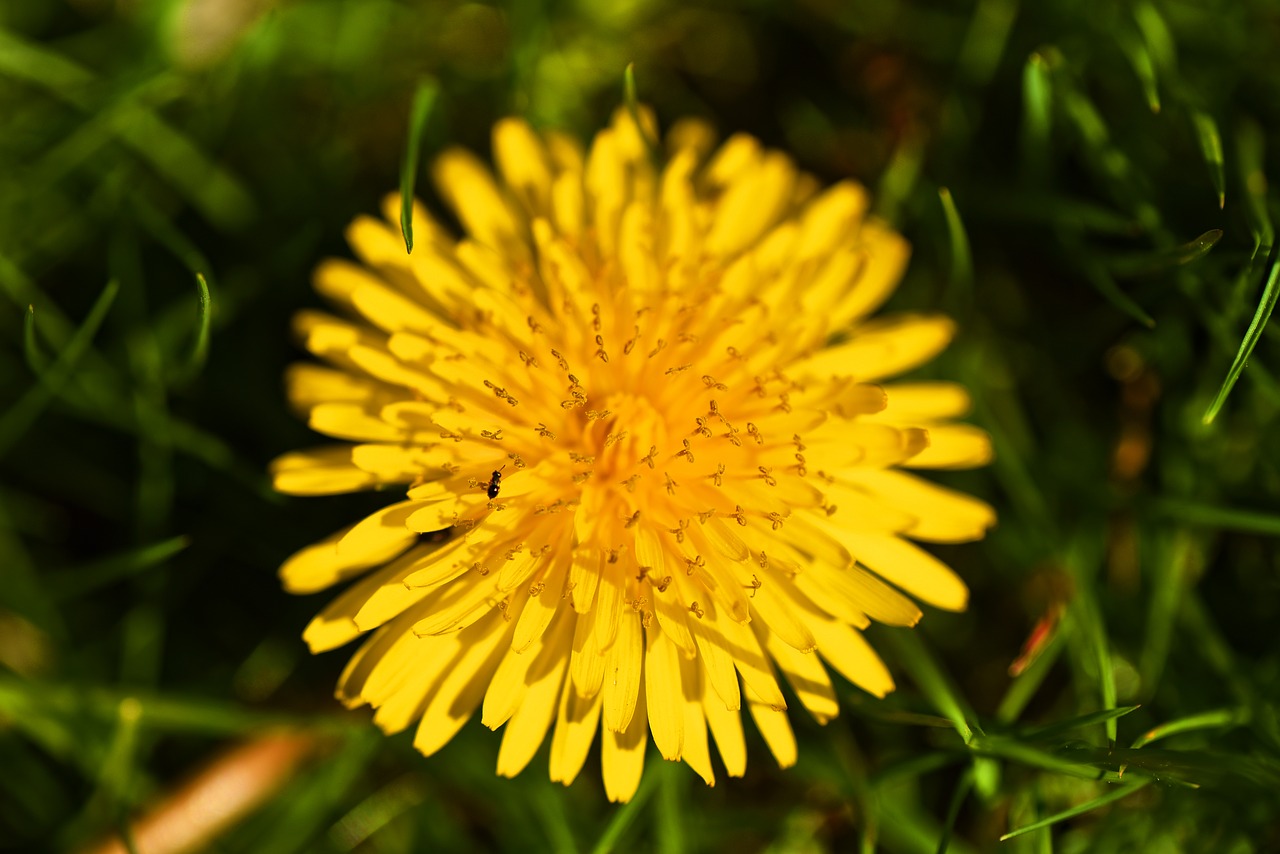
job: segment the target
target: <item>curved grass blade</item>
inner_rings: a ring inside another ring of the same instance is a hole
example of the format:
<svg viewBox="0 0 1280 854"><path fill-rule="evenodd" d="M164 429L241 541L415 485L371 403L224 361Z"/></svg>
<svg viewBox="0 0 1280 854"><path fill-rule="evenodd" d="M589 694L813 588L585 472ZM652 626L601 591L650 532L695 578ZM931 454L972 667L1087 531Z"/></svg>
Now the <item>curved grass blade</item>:
<svg viewBox="0 0 1280 854"><path fill-rule="evenodd" d="M644 775L638 789L632 799L615 812L612 818L592 849L593 854L606 854L616 849L619 841L630 826L639 816L645 805L657 787L659 774L651 773Z"/></svg>
<svg viewBox="0 0 1280 854"><path fill-rule="evenodd" d="M1159 273L1172 267L1185 265L1195 261L1207 254L1222 239L1223 231L1215 228L1207 231L1195 238L1178 246L1150 253L1120 257L1109 265L1112 272L1121 276L1138 276Z"/></svg>
<svg viewBox="0 0 1280 854"><path fill-rule="evenodd" d="M1044 740L1055 739L1073 731L1116 719L1137 710L1139 705L1106 709L1040 727L1026 730L1022 732L1022 737L1027 739Z"/></svg>
<svg viewBox="0 0 1280 854"><path fill-rule="evenodd" d="M1023 112L1020 133L1024 161L1029 174L1036 184L1043 184L1048 172L1048 157L1052 115L1052 95L1050 71L1050 57L1040 51L1031 54L1023 69L1022 82L1022 102Z"/></svg>
<svg viewBox="0 0 1280 854"><path fill-rule="evenodd" d="M1268 210L1267 197L1268 181L1263 169L1265 142L1263 131L1255 121L1247 120L1240 124L1236 132L1238 169L1242 179L1245 201L1245 211L1251 233L1256 241L1252 258L1267 257L1275 240L1275 229Z"/></svg>
<svg viewBox="0 0 1280 854"><path fill-rule="evenodd" d="M212 312L212 301L208 284L203 274L196 271L195 276L197 288L196 330L189 355L177 372L177 381L182 382L190 380L199 374L208 358Z"/></svg>
<svg viewBox="0 0 1280 854"><path fill-rule="evenodd" d="M961 808L973 787L973 769L969 768L963 772L953 792L936 850L936 854L946 854L950 844L956 822Z"/></svg>
<svg viewBox="0 0 1280 854"><path fill-rule="evenodd" d="M0 457L9 450L60 392L73 373L105 317L119 290L118 283L113 279L106 286L87 315L85 320L50 367L41 377L38 383L26 392L0 419Z"/></svg>
<svg viewBox="0 0 1280 854"><path fill-rule="evenodd" d="M1105 268L1082 250L1076 250L1074 255L1082 260L1085 275L1090 284L1115 307L1149 328L1155 327L1155 320L1147 312L1122 290Z"/></svg>
<svg viewBox="0 0 1280 854"><path fill-rule="evenodd" d="M1117 38L1122 51L1126 56L1140 82L1148 107L1152 113L1160 113L1161 105L1155 65L1147 46L1137 35L1122 31Z"/></svg>
<svg viewBox="0 0 1280 854"><path fill-rule="evenodd" d="M1206 729L1231 728L1245 724L1249 718L1249 710L1245 708L1215 710L1190 716L1162 724L1144 733L1132 743L1131 748L1140 748L1154 741L1184 733Z"/></svg>
<svg viewBox="0 0 1280 854"><path fill-rule="evenodd" d="M439 92L439 87L433 79L428 78L419 83L414 96L410 113L407 144L400 177L401 213L400 222L407 254L412 254L413 244L412 211L415 186L423 134Z"/></svg>
<svg viewBox="0 0 1280 854"><path fill-rule="evenodd" d="M1060 822L1092 811L1124 798L1133 793L1151 784L1152 779L1144 779L1138 782L1120 787L1111 792L1092 800L1033 823L1001 836L1000 841L1004 841Z"/></svg>
<svg viewBox="0 0 1280 854"><path fill-rule="evenodd" d="M881 636L887 638L894 649L897 657L917 685L937 711L949 720L967 745L974 739L975 729L969 722L972 716L966 712L967 706L915 631L886 630Z"/></svg>
<svg viewBox="0 0 1280 854"><path fill-rule="evenodd" d="M660 162L660 154L657 142L652 136L648 125L643 121L640 113L637 89L634 70L634 62L627 65L624 71L624 100L629 114L646 146L651 162L656 165Z"/></svg>
<svg viewBox="0 0 1280 854"><path fill-rule="evenodd" d="M951 192L947 187L941 187L938 192L946 219L951 247L951 283L958 296L968 297L972 290L973 276L973 266L971 250L964 224L955 205Z"/></svg>
<svg viewBox="0 0 1280 854"><path fill-rule="evenodd" d="M35 312L34 305L28 305L24 318L23 342L24 346L24 354L28 365L37 376L42 375L47 371L49 366L48 359L40 352L35 333Z"/></svg>
<svg viewBox="0 0 1280 854"><path fill-rule="evenodd" d="M66 599L84 595L112 583L135 575L162 564L191 545L188 536L178 536L56 574L50 574L49 579L55 598Z"/></svg>
<svg viewBox="0 0 1280 854"><path fill-rule="evenodd" d="M1219 208L1223 209L1225 205L1224 159L1220 134L1217 126L1212 117L1201 111L1192 111L1192 117L1201 151L1209 170L1212 183L1218 198Z"/></svg>
<svg viewBox="0 0 1280 854"><path fill-rule="evenodd" d="M1277 259L1272 265L1263 294L1253 318L1225 379L1215 399L1203 416L1202 421L1205 425L1211 424L1219 413L1226 399L1242 373L1254 348L1260 339L1280 294L1280 259Z"/></svg>

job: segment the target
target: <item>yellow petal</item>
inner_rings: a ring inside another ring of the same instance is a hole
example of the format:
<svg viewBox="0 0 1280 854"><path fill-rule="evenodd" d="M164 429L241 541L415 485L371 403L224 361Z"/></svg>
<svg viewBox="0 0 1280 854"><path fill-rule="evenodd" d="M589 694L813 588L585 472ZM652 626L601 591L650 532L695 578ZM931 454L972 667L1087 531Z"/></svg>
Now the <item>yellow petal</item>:
<svg viewBox="0 0 1280 854"><path fill-rule="evenodd" d="M797 586L815 603L846 622L861 624L861 620L849 619L846 615L849 610L865 615L878 622L898 626L914 626L922 615L918 607L908 598L859 566L834 567L815 563L796 577Z"/></svg>
<svg viewBox="0 0 1280 854"><path fill-rule="evenodd" d="M326 447L286 454L273 461L270 468L273 478L273 486L277 491L293 495L327 495L358 491L371 488L379 483L378 478L352 464L350 445Z"/></svg>
<svg viewBox="0 0 1280 854"><path fill-rule="evenodd" d="M820 655L851 682L877 697L882 697L894 689L894 682L886 667L860 632L838 622L817 620L813 625L813 631L818 639Z"/></svg>
<svg viewBox="0 0 1280 854"><path fill-rule="evenodd" d="M860 232L859 250L863 254L857 275L844 295L831 307L830 328L836 330L845 328L879 308L895 290L906 268L910 254L910 246L900 235L878 222L872 221L865 224Z"/></svg>
<svg viewBox="0 0 1280 854"><path fill-rule="evenodd" d="M595 697L600 694L604 679L607 661L607 655L596 648L596 642L593 636L598 609L577 616L572 645L572 651L570 667L571 679L579 695L583 697Z"/></svg>
<svg viewBox="0 0 1280 854"><path fill-rule="evenodd" d="M877 499L893 506L912 510L916 517L916 522L906 533L913 538L937 542L964 542L981 538L987 529L996 523L995 511L984 502L971 496L928 482L910 474L895 471L867 469L844 474L844 479L856 484Z"/></svg>
<svg viewBox="0 0 1280 854"><path fill-rule="evenodd" d="M824 723L837 715L839 708L830 678L817 655L800 651L771 632L765 640L766 648L803 705L819 723Z"/></svg>
<svg viewBox="0 0 1280 854"><path fill-rule="evenodd" d="M450 149L442 154L433 165L432 174L442 197L450 206L470 235L491 248L514 260L523 260L528 253L521 240L518 222L486 166L472 154L459 149Z"/></svg>
<svg viewBox="0 0 1280 854"><path fill-rule="evenodd" d="M415 734L414 747L429 757L446 744L472 715L481 701L489 679L509 645L510 624L498 614L492 614L459 633L459 652L450 660L445 679L431 696Z"/></svg>
<svg viewBox="0 0 1280 854"><path fill-rule="evenodd" d="M627 609L619 616L616 640L608 651L603 687L603 719L606 730L616 733L625 731L631 723L640 691L644 647L639 614ZM597 632L600 627L601 613L596 622Z"/></svg>
<svg viewBox="0 0 1280 854"><path fill-rule="evenodd" d="M731 651L735 666L742 677L743 683L752 688L760 701L780 710L786 710L786 702L774 676L772 668L763 653L752 631L748 626L730 621L721 620L718 624Z"/></svg>
<svg viewBox="0 0 1280 854"><path fill-rule="evenodd" d="M635 714L625 732L604 731L602 742L602 773L606 794L611 802L625 802L630 800L638 788L643 771L645 752L648 740L647 713L643 692L639 697Z"/></svg>
<svg viewBox="0 0 1280 854"><path fill-rule="evenodd" d="M590 747L599 724L602 697L598 692L588 698L580 695L567 680L562 688L560 705L551 747L550 766L550 780L568 785L574 781L586 760Z"/></svg>
<svg viewBox="0 0 1280 854"><path fill-rule="evenodd" d="M709 786L714 786L714 777L709 748L706 717L702 705L702 690L700 666L696 659L681 658L679 662L683 695L680 700L683 710L683 735L682 758Z"/></svg>
<svg viewBox="0 0 1280 854"><path fill-rule="evenodd" d="M991 461L993 454L990 436L982 429L966 424L932 425L929 429L929 446L903 464L910 468L949 469L967 469L985 465Z"/></svg>
<svg viewBox="0 0 1280 854"><path fill-rule="evenodd" d="M824 191L808 204L801 218L799 241L795 251L796 260L801 261L826 255L847 243L859 224L868 204L868 194L862 186L852 181L842 181Z"/></svg>
<svg viewBox="0 0 1280 854"><path fill-rule="evenodd" d="M736 709L727 709L719 695L710 688L709 681L703 681L702 709L728 775L732 777L741 777L745 774L746 762L746 747L742 726L740 712Z"/></svg>
<svg viewBox="0 0 1280 854"><path fill-rule="evenodd" d="M382 551L372 551L354 555L348 553L338 554L337 543L351 528L346 528L318 543L300 550L285 561L280 568L279 575L285 589L290 593L303 594L316 592L388 561L395 557L403 548L394 543Z"/></svg>
<svg viewBox="0 0 1280 854"><path fill-rule="evenodd" d="M406 501L390 505L370 515L347 531L337 543L337 549L340 554L356 556L374 552L383 552L398 546L402 550L417 541L417 534L406 527L406 521L425 503L418 501Z"/></svg>
<svg viewBox="0 0 1280 854"><path fill-rule="evenodd" d="M585 614L591 610L595 602L597 585L601 573L604 556L596 549L588 547L578 547L573 553L569 579L569 591L571 592L573 608L581 614Z"/></svg>
<svg viewBox="0 0 1280 854"><path fill-rule="evenodd" d="M955 323L946 317L908 314L891 316L873 321L859 328L847 342L820 351L790 368L796 375L817 377L838 376L852 377L863 382L874 381L902 373L931 360L949 344L955 332Z"/></svg>
<svg viewBox="0 0 1280 854"><path fill-rule="evenodd" d="M507 118L498 122L493 129L493 151L496 164L505 182L520 201L529 215L546 214L551 190L552 176L548 153L537 133L523 119Z"/></svg>
<svg viewBox="0 0 1280 854"><path fill-rule="evenodd" d="M918 382L914 383L896 383L883 386L887 399L886 410L877 417L894 423L923 424L965 416L972 406L972 400L967 390L960 384L948 382Z"/></svg>
<svg viewBox="0 0 1280 854"><path fill-rule="evenodd" d="M533 679L505 728L497 763L497 773L502 776L513 777L522 771L540 747L555 716L568 658L566 645L559 642L560 638L567 639L563 632L554 632L555 636L542 652L551 660L545 667L532 670L529 674Z"/></svg>
<svg viewBox="0 0 1280 854"><path fill-rule="evenodd" d="M707 239L707 250L723 256L732 255L756 241L783 213L791 195L796 177L796 170L789 158L779 152L768 152L750 172L736 174L719 202L713 226Z"/></svg>
<svg viewBox="0 0 1280 854"><path fill-rule="evenodd" d="M781 578L767 577L753 595L751 603L760 620L772 634L801 653L811 652L816 647L816 642L805 621L791 610L784 594L780 589L784 582Z"/></svg>
<svg viewBox="0 0 1280 854"><path fill-rule="evenodd" d="M512 647L515 652L524 652L537 640L541 637L558 611L564 594L568 565L571 556L567 553L554 556L544 578L538 583L542 587L536 595L530 590L531 596L519 616L513 636Z"/></svg>
<svg viewBox="0 0 1280 854"><path fill-rule="evenodd" d="M898 537L890 535L876 535L850 531L845 533L844 542L859 562L918 599L945 610L960 611L967 607L968 591L964 583L950 567L922 549Z"/></svg>
<svg viewBox="0 0 1280 854"><path fill-rule="evenodd" d="M684 699L681 681L680 655L677 648L662 631L651 628L646 632L647 646L645 657L645 691L649 723L655 743L665 759L675 761L681 758L684 741Z"/></svg>
<svg viewBox="0 0 1280 854"><path fill-rule="evenodd" d="M355 616L373 593L385 584L402 584L417 551L406 554L399 560L356 582L322 610L305 628L303 638L313 654L343 645L363 633L355 621Z"/></svg>
<svg viewBox="0 0 1280 854"><path fill-rule="evenodd" d="M714 617L714 607L708 604L704 610L704 617L693 620L691 626L699 652L699 657L706 671L706 685L713 691L722 707L737 711L740 707L740 689L733 658L727 648L727 643L718 629L718 624Z"/></svg>
<svg viewBox="0 0 1280 854"><path fill-rule="evenodd" d="M797 747L794 735L785 711L780 710L754 696L749 686L747 686L748 706L752 717L774 756L780 768L786 768L795 764L797 757Z"/></svg>

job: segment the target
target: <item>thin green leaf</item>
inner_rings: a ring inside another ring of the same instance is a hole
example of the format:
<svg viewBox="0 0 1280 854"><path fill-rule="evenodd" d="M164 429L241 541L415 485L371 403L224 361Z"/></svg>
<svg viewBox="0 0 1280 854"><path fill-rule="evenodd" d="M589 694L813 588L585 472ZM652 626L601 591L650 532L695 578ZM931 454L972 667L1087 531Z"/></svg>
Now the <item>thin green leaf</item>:
<svg viewBox="0 0 1280 854"><path fill-rule="evenodd" d="M1265 141L1264 135L1257 123L1251 120L1241 122L1236 132L1238 168L1242 179L1245 201L1245 210L1250 230L1255 242L1253 257L1267 257L1275 241L1275 230L1269 213L1267 199L1268 181L1263 168Z"/></svg>
<svg viewBox="0 0 1280 854"><path fill-rule="evenodd" d="M1089 254L1078 246L1074 246L1075 256L1079 259L1087 280L1095 289L1115 307L1147 327L1151 328L1155 326L1155 321L1147 312L1122 290L1107 270Z"/></svg>
<svg viewBox="0 0 1280 854"><path fill-rule="evenodd" d="M1096 577L1104 559L1104 548L1101 531L1095 526L1083 530L1073 538L1063 559L1074 580L1075 594L1063 617L1063 628L1068 640L1076 649L1084 673L1097 678L1101 704L1104 709L1116 709L1116 682L1109 640L1096 594L1097 588ZM1116 721L1113 717L1104 721L1108 743L1114 744L1116 737ZM1089 673L1090 663L1097 672Z"/></svg>
<svg viewBox="0 0 1280 854"><path fill-rule="evenodd" d="M45 47L27 41L11 32L0 29L0 73L44 88L59 99L87 113L94 128L106 129L147 162L173 187L184 195L208 221L223 229L237 229L255 217L255 205L251 196L236 177L201 151L191 140L158 116L144 100L156 90L174 86L175 79L163 77L146 83L113 103L103 104L98 96L98 78L88 70Z"/></svg>
<svg viewBox="0 0 1280 854"><path fill-rule="evenodd" d="M54 362L35 385L24 394L0 419L0 456L4 455L35 421L71 377L106 315L119 289L118 283L113 280L106 285L83 322Z"/></svg>
<svg viewBox="0 0 1280 854"><path fill-rule="evenodd" d="M966 297L972 292L973 274L973 266L970 246L965 228L949 188L941 187L938 192L946 219L951 248L951 264L950 273L951 285L958 294Z"/></svg>
<svg viewBox="0 0 1280 854"><path fill-rule="evenodd" d="M1140 706L1135 705L1101 710L1043 726L1029 729L1022 731L1021 736L1029 740L1051 740L1059 738L1073 731L1116 719L1137 710Z"/></svg>
<svg viewBox="0 0 1280 854"><path fill-rule="evenodd" d="M1149 779L1144 779L1135 783L1118 787L1113 791L1085 803L1061 812L1001 836L999 841L1004 841L1087 813L1122 799L1154 782Z"/></svg>
<svg viewBox="0 0 1280 854"><path fill-rule="evenodd" d="M209 346L212 309L210 292L206 279L201 273L197 272L195 276L198 290L196 334L193 343L191 353L187 361L187 367L183 373L187 376L196 376L207 361Z"/></svg>
<svg viewBox="0 0 1280 854"><path fill-rule="evenodd" d="M1093 764L1062 756L1057 754L1011 738L996 736L977 736L969 747L978 755L995 757L1027 766L1069 776L1093 780L1101 779L1104 772Z"/></svg>
<svg viewBox="0 0 1280 854"><path fill-rule="evenodd" d="M420 82L415 92L410 112L407 143L401 171L400 182L401 207L400 222L407 253L411 254L413 247L413 230L412 221L413 201L423 136L439 92L439 85L432 79L428 78Z"/></svg>
<svg viewBox="0 0 1280 854"><path fill-rule="evenodd" d="M288 727L322 733L344 733L365 728L361 721L330 715L295 715L260 711L217 700L76 684L37 681L0 673L0 711L13 720L20 714L23 721L38 721L50 726L67 722L82 723L86 717L102 722L115 720L122 701L132 698L140 705L139 725L144 731L212 735L239 735L252 730L274 727Z"/></svg>
<svg viewBox="0 0 1280 854"><path fill-rule="evenodd" d="M1160 113L1161 104L1155 66L1146 44L1135 34L1121 28L1117 34L1117 39L1123 52L1128 59L1140 83L1149 108L1152 113Z"/></svg>
<svg viewBox="0 0 1280 854"><path fill-rule="evenodd" d="M49 575L48 582L56 599L63 600L85 595L107 585L132 576L161 565L190 545L190 539L185 536L179 536L73 569Z"/></svg>
<svg viewBox="0 0 1280 854"><path fill-rule="evenodd" d="M881 636L888 640L901 664L936 710L949 720L966 744L973 740L975 729L969 722L972 716L966 713L966 704L915 631L886 629Z"/></svg>
<svg viewBox="0 0 1280 854"><path fill-rule="evenodd" d="M1037 183L1043 183L1048 171L1048 158L1052 116L1052 93L1049 63L1049 55L1038 51L1032 53L1023 68L1022 81L1022 105L1023 109L1020 133L1024 161L1030 174Z"/></svg>
<svg viewBox="0 0 1280 854"><path fill-rule="evenodd" d="M1147 731L1132 743L1131 748L1140 748L1157 740L1189 732L1207 729L1231 728L1247 723L1250 717L1248 709L1243 707L1235 709L1223 709L1206 712L1167 722Z"/></svg>
<svg viewBox="0 0 1280 854"><path fill-rule="evenodd" d="M28 305L24 318L24 328L23 333L24 353L28 365L36 375L43 375L48 369L48 359L40 352L35 333L35 310L34 305Z"/></svg>
<svg viewBox="0 0 1280 854"><path fill-rule="evenodd" d="M688 843L685 830L684 806L687 795L683 792L686 770L680 763L669 763L663 762L656 770L660 777L659 792L655 813L657 838L659 850L676 854L688 850Z"/></svg>
<svg viewBox="0 0 1280 854"><path fill-rule="evenodd" d="M922 134L912 133L904 136L894 153L881 178L875 194L875 211L879 217L891 224L896 224L902 206L913 191L919 177L924 155L924 139Z"/></svg>
<svg viewBox="0 0 1280 854"><path fill-rule="evenodd" d="M1177 613L1189 579L1198 577L1201 551L1193 534L1181 526L1170 533L1165 526L1160 526L1155 533L1145 539L1140 547L1144 576L1149 576L1151 584L1145 635L1138 667L1143 685L1158 685L1166 664L1174 635Z"/></svg>
<svg viewBox="0 0 1280 854"><path fill-rule="evenodd" d="M1202 422L1207 425L1214 421L1247 364L1249 358L1262 335L1280 294L1280 259L1276 259L1272 266L1260 302L1224 381L1215 399L1203 416Z"/></svg>
<svg viewBox="0 0 1280 854"><path fill-rule="evenodd" d="M1191 115L1202 155L1209 170L1210 178L1217 196L1220 210L1225 207L1225 199L1224 157L1220 134L1216 123L1209 114L1199 111L1193 111Z"/></svg>
<svg viewBox="0 0 1280 854"><path fill-rule="evenodd" d="M614 850L627 830L638 818L647 802L657 787L658 774L650 773L643 777L640 786L632 799L617 810L592 849L593 854L608 854Z"/></svg>
<svg viewBox="0 0 1280 854"><path fill-rule="evenodd" d="M1186 265L1204 256L1217 244L1223 235L1222 229L1210 229L1192 240L1172 248L1139 255L1118 258L1109 264L1111 271L1122 276L1147 275L1160 272L1175 266Z"/></svg>
<svg viewBox="0 0 1280 854"><path fill-rule="evenodd" d="M1008 723L1015 721L1029 703L1057 660L1064 646L1063 636L1058 625L1031 662L1021 673L1016 675L997 708L996 719L1001 722Z"/></svg>
<svg viewBox="0 0 1280 854"><path fill-rule="evenodd" d="M642 118L640 111L637 86L635 77L634 62L627 64L624 70L624 100L630 116L636 127L639 134L645 145L652 163L656 164L660 162L660 153L658 143L653 137L649 126Z"/></svg>
<svg viewBox="0 0 1280 854"><path fill-rule="evenodd" d="M954 832L954 828L961 808L973 787L974 782L972 766L963 772L953 791L936 850L936 854L946 854Z"/></svg>

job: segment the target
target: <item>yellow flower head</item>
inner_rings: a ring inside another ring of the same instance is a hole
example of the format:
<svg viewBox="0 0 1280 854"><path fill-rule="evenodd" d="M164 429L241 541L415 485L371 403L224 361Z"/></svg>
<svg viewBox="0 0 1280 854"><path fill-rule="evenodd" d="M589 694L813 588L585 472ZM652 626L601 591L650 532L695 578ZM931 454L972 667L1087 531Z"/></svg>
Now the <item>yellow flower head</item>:
<svg viewBox="0 0 1280 854"><path fill-rule="evenodd" d="M570 138L505 119L492 134L499 179L468 152L447 151L434 166L435 181L466 233L459 240L415 206L416 247L407 255L396 228L398 199L387 199L387 222L357 218L347 236L362 264L328 260L316 271L315 286L346 318L304 311L295 324L308 349L331 365L297 364L288 375L289 395L316 430L342 443L284 456L273 465L278 490L309 495L407 487L407 497L289 559L280 570L286 589L303 594L366 573L311 622L304 637L317 653L372 631L342 674L337 696L350 707L368 703L387 733L417 724L415 746L428 755L443 747L478 708L486 727L505 727L497 773L519 774L551 731L550 776L567 784L576 777L600 728L604 785L611 800L627 800L639 785L649 733L665 759L683 760L712 784L708 729L730 775L742 775L746 759L740 709L746 705L781 766L794 763L796 750L777 673L819 722L839 711L826 664L877 697L893 689L891 676L860 633L871 621L910 626L922 616L911 598L950 610L966 606L967 588L949 568L910 541L957 542L979 538L995 519L988 505L899 470L979 466L991 455L985 433L950 420L968 407L964 389L946 382L875 384L933 358L954 335L949 319L918 314L866 319L896 287L909 253L904 239L866 214L866 192L848 181L823 190L784 155L738 134L712 152L710 130L691 122L670 132L666 165L656 168L635 122L622 110L586 153Z"/></svg>

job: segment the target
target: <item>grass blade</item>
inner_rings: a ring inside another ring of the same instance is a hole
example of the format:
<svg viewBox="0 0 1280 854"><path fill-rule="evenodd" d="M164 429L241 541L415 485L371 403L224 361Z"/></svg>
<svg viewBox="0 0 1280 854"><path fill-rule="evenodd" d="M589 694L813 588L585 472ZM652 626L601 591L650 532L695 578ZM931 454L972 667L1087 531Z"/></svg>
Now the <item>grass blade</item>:
<svg viewBox="0 0 1280 854"><path fill-rule="evenodd" d="M35 386L28 390L0 419L0 456L4 455L59 393L74 371L104 319L119 289L118 283L113 280L107 284L81 325L61 353ZM33 318L27 321L33 324Z"/></svg>
<svg viewBox="0 0 1280 854"><path fill-rule="evenodd" d="M660 151L656 140L652 137L649 126L641 116L634 70L634 62L627 65L624 71L624 100L631 118L647 149L651 162L656 166L660 161Z"/></svg>
<svg viewBox="0 0 1280 854"><path fill-rule="evenodd" d="M1087 813L1122 799L1150 784L1153 780L1145 779L1136 783L1118 787L1113 791L1085 803L1064 811L1060 812L1001 836L1000 841L1004 841Z"/></svg>
<svg viewBox="0 0 1280 854"><path fill-rule="evenodd" d="M593 854L606 854L614 850L630 825L638 819L645 805L657 787L658 775L651 769L649 774L644 775L640 785L633 798L617 810L592 849Z"/></svg>
<svg viewBox="0 0 1280 854"><path fill-rule="evenodd" d="M966 713L967 705L946 676L917 633L911 630L887 630L880 636L887 639L894 650L898 659L920 689L937 711L949 720L966 744L973 740L975 729L970 723L971 715Z"/></svg>
<svg viewBox="0 0 1280 854"><path fill-rule="evenodd" d="M1048 170L1049 142L1052 118L1052 96L1050 70L1051 55L1038 51L1032 53L1024 67L1022 77L1022 105L1023 111L1020 131L1023 159L1030 177L1038 184L1044 183Z"/></svg>
<svg viewBox="0 0 1280 854"><path fill-rule="evenodd" d="M190 539L185 536L178 536L102 560L48 576L55 598L63 600L87 594L115 582L161 565L190 545Z"/></svg>
<svg viewBox="0 0 1280 854"><path fill-rule="evenodd" d="M1192 111L1192 117L1202 155L1209 170L1211 180L1218 199L1220 209L1224 209L1225 203L1224 159L1220 134L1217 125L1211 116L1204 112Z"/></svg>
<svg viewBox="0 0 1280 854"><path fill-rule="evenodd" d="M1027 730L1022 733L1022 737L1029 739L1052 740L1078 729L1113 720L1126 715L1140 708L1138 705L1101 710L1051 724Z"/></svg>
<svg viewBox="0 0 1280 854"><path fill-rule="evenodd" d="M429 78L419 83L411 107L407 141L400 179L401 211L400 222L407 254L411 254L413 247L412 208L423 134L439 92L439 87L435 81Z"/></svg>
<svg viewBox="0 0 1280 854"><path fill-rule="evenodd" d="M1139 305L1120 288L1109 272L1086 251L1076 245L1071 248L1074 255L1081 260L1086 278L1095 289L1115 307L1150 329L1156 325L1154 319Z"/></svg>
<svg viewBox="0 0 1280 854"><path fill-rule="evenodd" d="M971 251L966 231L949 188L941 187L938 192L946 219L951 248L951 267L950 272L951 284L957 295L967 297L971 293L973 280L973 265Z"/></svg>
<svg viewBox="0 0 1280 854"><path fill-rule="evenodd" d="M1257 309L1224 381L1215 399L1203 416L1202 421L1205 425L1211 424L1219 413L1228 396L1247 364L1249 358L1260 339L1275 306L1277 298L1280 294L1280 259L1276 259L1272 266L1262 296Z"/></svg>
<svg viewBox="0 0 1280 854"><path fill-rule="evenodd" d="M1214 710L1164 723L1146 732L1133 742L1131 748L1139 748L1157 740L1189 732L1206 729L1229 728L1241 725L1247 722L1250 716L1247 708Z"/></svg>

